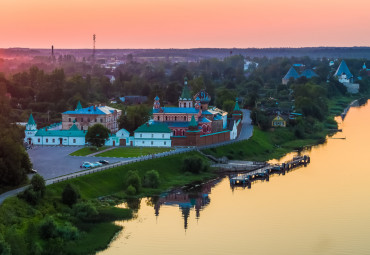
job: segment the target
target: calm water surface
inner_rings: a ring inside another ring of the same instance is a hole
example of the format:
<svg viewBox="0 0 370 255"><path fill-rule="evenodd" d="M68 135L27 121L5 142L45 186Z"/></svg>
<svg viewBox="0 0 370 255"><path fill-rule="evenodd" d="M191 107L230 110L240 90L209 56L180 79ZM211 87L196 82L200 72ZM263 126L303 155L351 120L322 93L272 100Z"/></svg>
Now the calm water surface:
<svg viewBox="0 0 370 255"><path fill-rule="evenodd" d="M347 138L345 139L328 139L327 143L313 148L305 153L311 156L311 163L306 167L302 167L283 175L272 175L269 181L253 182L250 189L242 187L231 189L228 177L212 182L189 193L180 190L172 194L164 194L160 198L150 199L143 199L137 203L130 203L134 207L139 207L136 218L130 221L117 222L125 228L102 254L248 254L370 254L370 128L370 106L368 104L362 107L351 109L344 121L338 119L343 132L336 134L333 138ZM291 159L294 153L286 156L283 160Z"/></svg>

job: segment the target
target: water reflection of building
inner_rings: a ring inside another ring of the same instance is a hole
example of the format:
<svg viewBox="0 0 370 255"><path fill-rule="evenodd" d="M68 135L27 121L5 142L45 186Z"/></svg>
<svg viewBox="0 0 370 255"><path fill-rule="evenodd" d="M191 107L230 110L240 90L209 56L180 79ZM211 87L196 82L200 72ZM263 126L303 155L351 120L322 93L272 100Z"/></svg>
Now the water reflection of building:
<svg viewBox="0 0 370 255"><path fill-rule="evenodd" d="M210 194L212 189L220 180L215 180L196 187L192 187L186 190L182 189L177 189L170 192L166 192L161 194L158 199L154 206L155 211L155 215L158 216L161 206L179 206L182 216L184 220L184 228L187 229L188 227L188 221L191 209L194 209L196 213L196 218L199 219L201 210L210 203L209 193Z"/></svg>

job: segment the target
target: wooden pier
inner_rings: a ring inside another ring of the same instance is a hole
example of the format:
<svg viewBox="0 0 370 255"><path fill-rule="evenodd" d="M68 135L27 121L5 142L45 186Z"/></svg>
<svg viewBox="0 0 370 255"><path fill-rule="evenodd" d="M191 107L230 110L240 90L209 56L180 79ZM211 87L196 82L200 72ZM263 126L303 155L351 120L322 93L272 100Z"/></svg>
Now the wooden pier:
<svg viewBox="0 0 370 255"><path fill-rule="evenodd" d="M277 173L281 173L285 174L285 172L293 169L299 166L303 165L305 166L310 163L310 157L305 155L301 156L293 157L293 159L289 161L285 162L281 164L271 165L265 166L259 169L251 171L250 172L233 177L230 178L230 184L233 185L244 185L242 186L250 185L250 183L256 180L269 180L269 176L272 174Z"/></svg>

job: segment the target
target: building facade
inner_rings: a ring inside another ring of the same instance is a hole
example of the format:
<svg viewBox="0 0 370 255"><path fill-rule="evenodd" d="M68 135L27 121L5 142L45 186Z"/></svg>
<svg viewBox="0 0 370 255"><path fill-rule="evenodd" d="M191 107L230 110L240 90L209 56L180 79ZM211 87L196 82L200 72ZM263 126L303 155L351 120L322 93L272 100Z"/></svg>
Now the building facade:
<svg viewBox="0 0 370 255"><path fill-rule="evenodd" d="M67 111L62 114L62 129L66 130L70 129L74 124L81 130L87 130L89 126L93 126L95 124L101 124L109 129L112 133L116 133L118 130L118 119L121 115L122 111L111 107L98 105L100 106L95 105L86 108L82 108L81 104L79 101L77 107L74 111Z"/></svg>

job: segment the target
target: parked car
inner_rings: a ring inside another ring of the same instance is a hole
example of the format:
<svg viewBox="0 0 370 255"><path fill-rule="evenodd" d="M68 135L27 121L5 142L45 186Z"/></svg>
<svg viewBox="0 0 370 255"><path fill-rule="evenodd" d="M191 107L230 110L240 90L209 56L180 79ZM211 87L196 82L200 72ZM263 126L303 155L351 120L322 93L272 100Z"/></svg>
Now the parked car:
<svg viewBox="0 0 370 255"><path fill-rule="evenodd" d="M91 163L89 162L85 162L79 167L84 168L91 168L95 166Z"/></svg>
<svg viewBox="0 0 370 255"><path fill-rule="evenodd" d="M105 160L101 160L99 161L98 162L104 165L110 164L109 163L109 161Z"/></svg>
<svg viewBox="0 0 370 255"><path fill-rule="evenodd" d="M94 162L96 163L90 163L94 166L92 167L98 167L102 166L102 164L98 162Z"/></svg>

